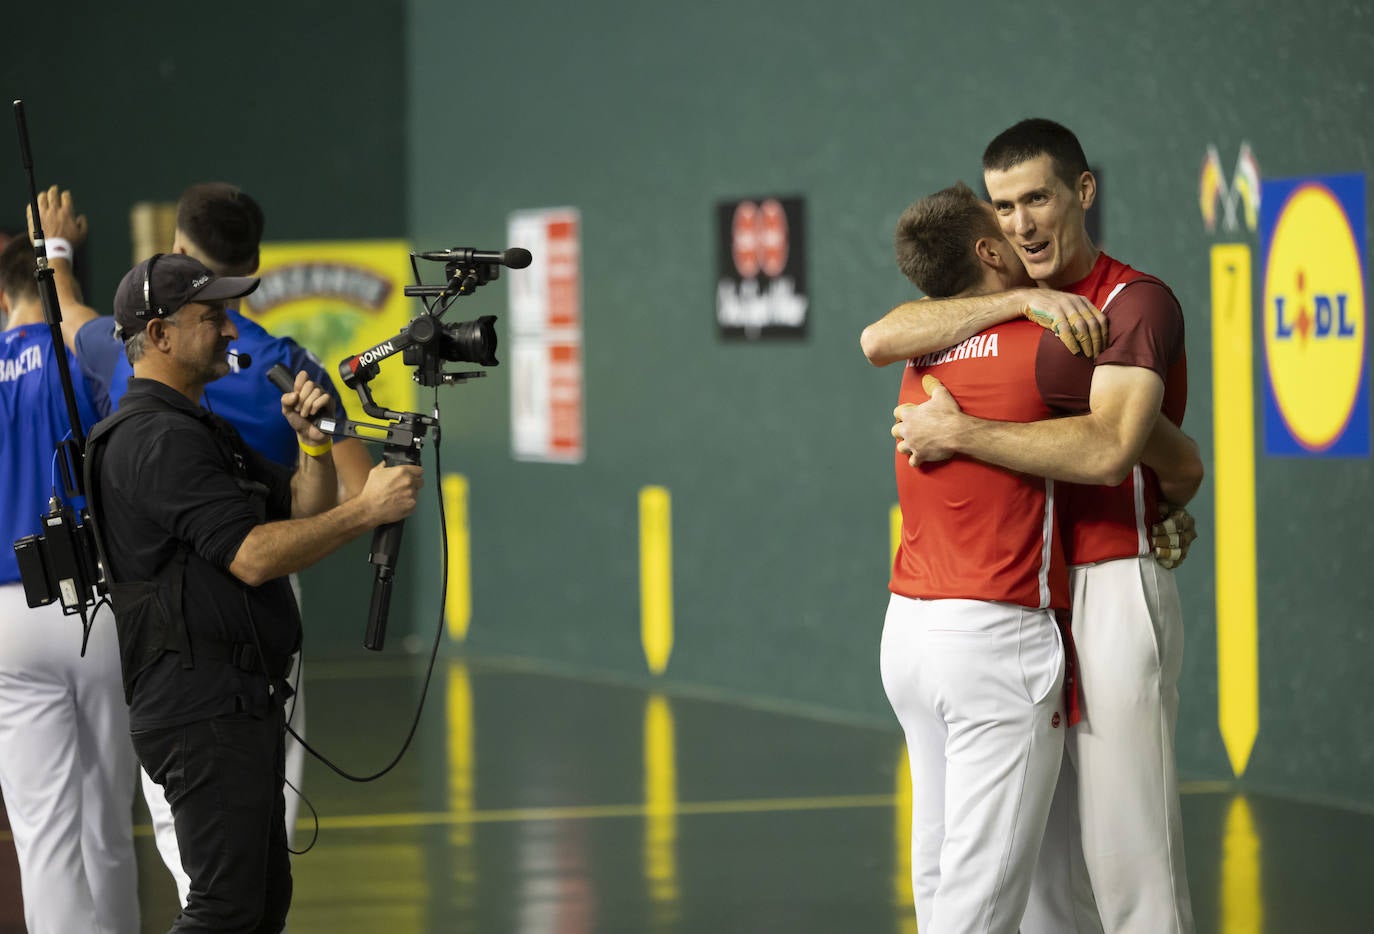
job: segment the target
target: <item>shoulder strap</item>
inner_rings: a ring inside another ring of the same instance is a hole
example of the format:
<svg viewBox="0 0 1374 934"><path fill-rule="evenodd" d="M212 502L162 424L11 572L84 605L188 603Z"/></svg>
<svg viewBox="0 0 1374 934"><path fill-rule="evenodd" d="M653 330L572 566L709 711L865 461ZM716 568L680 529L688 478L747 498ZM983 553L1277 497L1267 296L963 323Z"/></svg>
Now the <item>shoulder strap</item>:
<svg viewBox="0 0 1374 934"><path fill-rule="evenodd" d="M96 425L88 436L83 465L83 482L86 493L87 517L96 551L103 569L106 585L113 582L112 569L103 537L100 531L101 524L97 481L110 434L115 428L135 415L166 408L165 404L151 398L136 398Z"/></svg>

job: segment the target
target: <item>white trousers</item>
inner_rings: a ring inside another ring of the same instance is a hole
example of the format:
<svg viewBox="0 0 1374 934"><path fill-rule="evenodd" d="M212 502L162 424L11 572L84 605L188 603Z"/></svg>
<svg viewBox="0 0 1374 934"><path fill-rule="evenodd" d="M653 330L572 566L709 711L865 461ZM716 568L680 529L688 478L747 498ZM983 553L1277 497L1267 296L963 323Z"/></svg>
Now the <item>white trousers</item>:
<svg viewBox="0 0 1374 934"><path fill-rule="evenodd" d="M917 920L922 934L1015 934L1024 909L1061 761L1065 734L1062 695L1064 656L1058 628L1048 611L970 600L915 600L892 595L882 637L881 670L886 693L906 735L913 790L912 871Z"/></svg>
<svg viewBox="0 0 1374 934"><path fill-rule="evenodd" d="M190 879L182 865L172 814L162 786L154 782L145 770L139 767L141 786L153 826L157 849L175 882L181 906L185 908L189 894ZM299 791L302 787L305 750L289 732L285 739L285 769L287 785L284 790L286 831L289 846L294 844L295 827L300 807ZM305 682L300 652L293 655L292 680L296 692L286 705L287 723L300 736L305 737ZM301 592L297 575L291 574L290 581L299 606L301 602Z"/></svg>
<svg viewBox="0 0 1374 934"><path fill-rule="evenodd" d="M1078 655L1084 719L1067 734L1067 764L1061 778L1063 801L1057 803L1044 844L1023 934L1102 931L1118 934L1193 934L1194 924L1186 875L1175 757L1175 739L1183 645L1182 616L1174 574L1151 558L1126 558L1073 569L1073 633ZM1100 917L1100 926L1084 906L1082 875L1085 868Z"/></svg>
<svg viewBox="0 0 1374 934"><path fill-rule="evenodd" d="M136 861L132 833L132 808L136 770L123 691L113 614L105 607L96 614L85 658L81 657L81 618L64 616L58 605L29 609L20 583L0 585L0 786L12 828L20 868L26 925L30 934L72 934L76 932L135 934L140 930Z"/></svg>

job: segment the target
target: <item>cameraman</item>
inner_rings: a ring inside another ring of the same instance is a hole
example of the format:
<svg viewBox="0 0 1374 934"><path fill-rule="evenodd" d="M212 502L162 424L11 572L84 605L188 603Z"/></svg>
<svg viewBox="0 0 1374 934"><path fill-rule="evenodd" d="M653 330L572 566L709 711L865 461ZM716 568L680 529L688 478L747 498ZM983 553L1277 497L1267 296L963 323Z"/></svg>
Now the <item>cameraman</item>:
<svg viewBox="0 0 1374 934"><path fill-rule="evenodd" d="M36 258L28 237L20 235L0 251L0 304L8 323L0 338L0 474L4 479L4 496L0 500L0 739L0 781L18 855L27 928L33 934L67 934L78 931L138 934L140 923L131 812L137 769L129 737L128 712L120 685L120 661L113 622L108 611L96 611L84 659L80 654L82 635L79 618L65 618L59 604L29 608L10 541L41 531L41 518L56 482L54 450L71 429L55 356L68 350L54 344L44 317L35 279ZM57 241L78 238L85 219L74 216L70 198L52 190L39 194L40 213L54 264L70 247ZM90 394L69 354L78 411L87 431L96 421ZM81 306L64 306L63 339L70 345L77 327L95 313Z"/></svg>
<svg viewBox="0 0 1374 934"><path fill-rule="evenodd" d="M329 439L307 420L325 411L333 401L301 372L280 403L301 447L294 474L249 449L229 425L197 405L206 384L229 373L226 351L237 333L224 304L256 289L257 278L219 277L189 255L165 254L143 262L127 273L116 292L114 316L135 374L117 413L93 432L88 470L110 569L134 746L144 768L166 791L191 892L171 931L280 931L290 903L291 879L284 824L282 707L288 693L288 658L300 643L299 611L286 578L376 525L403 519L413 511L422 478L420 467L376 467L359 495L337 506L337 478Z"/></svg>
<svg viewBox="0 0 1374 934"><path fill-rule="evenodd" d="M312 382L331 395L336 395L329 376L316 358L292 339L271 334L232 306L226 311L239 335L231 348L240 363L252 357L252 369L233 366L229 375L208 385L201 405L230 422L250 447L289 470L295 466L298 455L296 433L281 415L280 394L263 375L278 362L294 373L304 369ZM191 184L179 197L171 252L191 255L218 276L252 276L257 272L265 220L263 209L247 192L225 182ZM73 348L90 385L97 410L105 416L120 403L132 372L121 341L114 337L111 318L100 316L81 326ZM185 906L190 884L182 865L170 812L162 788L142 774L143 791L153 823L158 850L176 882L180 904ZM361 491L373 463L363 443L354 437L337 440L332 453L340 485L340 501ZM293 839L303 783L304 748L289 734L286 741L286 825L289 845ZM306 733L305 680L298 653L292 668L294 695L287 708L288 726L303 739ZM75 295L75 280L59 265L54 278L65 308L69 292ZM295 575L291 579L298 601L302 593ZM336 396L336 417L347 418Z"/></svg>

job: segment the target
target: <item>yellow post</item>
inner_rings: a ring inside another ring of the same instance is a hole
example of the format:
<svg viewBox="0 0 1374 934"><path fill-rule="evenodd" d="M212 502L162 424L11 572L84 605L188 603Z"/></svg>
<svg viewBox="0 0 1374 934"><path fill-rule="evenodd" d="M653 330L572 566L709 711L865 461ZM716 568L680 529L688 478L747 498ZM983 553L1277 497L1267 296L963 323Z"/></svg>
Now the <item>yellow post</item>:
<svg viewBox="0 0 1374 934"><path fill-rule="evenodd" d="M1219 727L1235 776L1243 776L1259 729L1254 416L1252 344L1252 285L1250 248L1243 244L1217 244L1212 247L1212 331L1215 523Z"/></svg>
<svg viewBox="0 0 1374 934"><path fill-rule="evenodd" d="M671 501L669 491L660 485L641 488L639 496L640 550L641 640L647 664L653 674L660 674L667 668L673 645L671 519Z"/></svg>
<svg viewBox="0 0 1374 934"><path fill-rule="evenodd" d="M469 629L472 607L471 586L470 537L468 510L468 481L463 475L449 473L442 482L448 543L448 576L445 606L445 619L449 636L456 641L464 641Z"/></svg>

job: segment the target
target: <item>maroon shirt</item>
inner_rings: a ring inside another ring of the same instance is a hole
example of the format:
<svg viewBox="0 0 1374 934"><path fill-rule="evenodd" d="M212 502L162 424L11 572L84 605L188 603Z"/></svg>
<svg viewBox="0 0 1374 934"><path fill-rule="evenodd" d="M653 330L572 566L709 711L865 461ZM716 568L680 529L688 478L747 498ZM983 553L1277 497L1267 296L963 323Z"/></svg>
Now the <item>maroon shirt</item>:
<svg viewBox="0 0 1374 934"><path fill-rule="evenodd" d="M1085 296L1104 312L1108 321L1108 345L1093 361L1070 353L1050 331L1043 332L1035 366L1040 395L1053 408L1068 415L1088 412L1093 368L1107 364L1150 368L1165 381L1161 410L1174 424L1181 425L1186 405L1187 381L1183 315L1177 299L1163 282L1101 253L1087 277L1064 290ZM1059 500L1068 561L1075 565L1151 554L1149 530L1158 516L1159 482L1151 470L1137 464L1124 482L1114 487L1061 484Z"/></svg>

